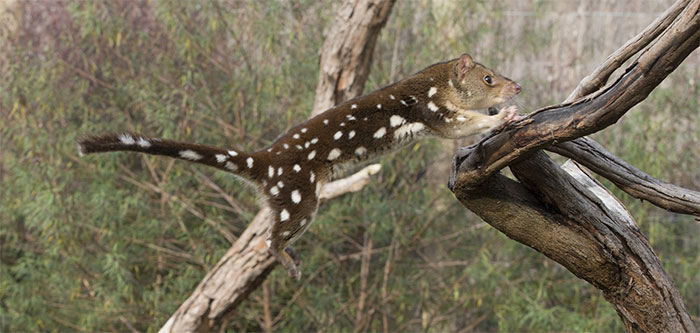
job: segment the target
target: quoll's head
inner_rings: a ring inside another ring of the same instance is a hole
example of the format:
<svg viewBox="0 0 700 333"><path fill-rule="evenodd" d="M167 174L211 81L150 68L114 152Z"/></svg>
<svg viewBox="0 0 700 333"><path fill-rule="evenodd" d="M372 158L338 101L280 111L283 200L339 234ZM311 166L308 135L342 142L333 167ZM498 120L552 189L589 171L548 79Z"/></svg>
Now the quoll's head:
<svg viewBox="0 0 700 333"><path fill-rule="evenodd" d="M482 109L498 105L505 102L522 91L520 85L509 79L478 63L474 62L471 56L467 54L463 54L455 63L450 79L453 84L460 107L467 109Z"/></svg>

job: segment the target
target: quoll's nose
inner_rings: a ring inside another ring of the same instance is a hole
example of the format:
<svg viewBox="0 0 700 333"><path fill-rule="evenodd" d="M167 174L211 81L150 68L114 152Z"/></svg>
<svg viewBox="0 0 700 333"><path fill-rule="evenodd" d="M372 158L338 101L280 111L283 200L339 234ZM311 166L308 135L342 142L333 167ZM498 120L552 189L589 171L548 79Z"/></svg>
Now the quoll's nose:
<svg viewBox="0 0 700 333"><path fill-rule="evenodd" d="M521 86L519 84L515 83L514 84L514 88L515 94L519 94L521 91Z"/></svg>

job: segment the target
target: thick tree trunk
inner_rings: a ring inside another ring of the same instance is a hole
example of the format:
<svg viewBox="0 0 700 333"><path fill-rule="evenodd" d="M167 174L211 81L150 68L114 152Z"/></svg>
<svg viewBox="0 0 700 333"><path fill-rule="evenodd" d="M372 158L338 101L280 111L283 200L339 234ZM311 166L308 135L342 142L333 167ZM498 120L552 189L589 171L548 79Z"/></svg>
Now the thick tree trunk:
<svg viewBox="0 0 700 333"><path fill-rule="evenodd" d="M612 56L604 65L612 64L621 53L628 58L645 46L639 57L616 82L604 89L595 91L604 84L612 71L597 71L586 79L572 96L590 94L587 98L577 100L572 104L548 107L532 113L521 122L483 140L477 145L461 149L455 157L450 185L458 199L487 222L513 239L531 247L558 262L570 271L602 291L606 298L615 307L628 331L696 331L683 302L646 239L629 215L601 195L600 185L580 172L567 173L539 150L545 148L566 153L607 177L627 191L668 209L697 215L700 202L698 193L652 181L638 170L629 168L627 163L609 153L601 155L582 153L576 145L589 143L592 152L597 153L605 150L579 137L595 132L614 123L633 106L640 102L700 44L700 0L680 1L659 20L646 30L653 32L653 38L634 38L644 41L642 45L630 42ZM519 182L506 178L496 172L509 165ZM610 171L600 167L607 164L623 166ZM629 184L639 180L647 189ZM576 144L555 144L574 139Z"/></svg>
<svg viewBox="0 0 700 333"><path fill-rule="evenodd" d="M269 211L261 210L243 233L212 270L207 274L194 291L162 327L160 332L208 331L213 327L220 325L251 292L259 287L277 263L268 252L264 241L267 229L270 224ZM364 87L370 68L372 55L378 34L387 20L395 0L346 0L342 5L324 44L321 54L321 73L316 93L315 105L312 116L345 100L358 96ZM350 192L358 191L368 183L369 176L379 171L379 165L371 165L351 176L325 185L320 198L329 199Z"/></svg>

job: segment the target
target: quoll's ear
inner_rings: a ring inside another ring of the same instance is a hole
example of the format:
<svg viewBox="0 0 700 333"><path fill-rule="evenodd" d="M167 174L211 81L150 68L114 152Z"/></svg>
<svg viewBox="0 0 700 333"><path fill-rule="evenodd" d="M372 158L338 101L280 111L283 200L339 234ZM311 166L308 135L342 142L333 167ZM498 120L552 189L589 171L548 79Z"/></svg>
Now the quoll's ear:
<svg viewBox="0 0 700 333"><path fill-rule="evenodd" d="M475 66L472 57L468 54L464 53L466 54L462 54L458 62L457 67L458 76L460 80L461 81L464 75Z"/></svg>

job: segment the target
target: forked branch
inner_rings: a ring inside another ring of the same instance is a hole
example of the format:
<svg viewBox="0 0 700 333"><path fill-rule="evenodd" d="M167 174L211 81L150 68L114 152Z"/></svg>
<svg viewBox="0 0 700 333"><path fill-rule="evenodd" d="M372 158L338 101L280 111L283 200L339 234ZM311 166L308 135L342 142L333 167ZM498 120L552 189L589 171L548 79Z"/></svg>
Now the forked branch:
<svg viewBox="0 0 700 333"><path fill-rule="evenodd" d="M572 103L544 108L533 113L520 122L456 153L449 185L461 203L508 236L545 254L600 290L615 308L629 331L696 331L680 295L665 272L646 238L631 220L617 213L592 191L591 180L583 180L571 176L539 150L546 148L571 157L612 180L623 189L640 197L645 196L657 205L676 211L697 214L700 201L697 193L653 180L588 139L579 138L615 123L629 109L640 102L700 44L700 0L680 1L653 27L647 28L651 37L636 37L615 54L636 53L636 48L645 47L640 55L614 83L596 92L615 68L598 71L588 78L592 84L583 83L572 96L584 95L589 96ZM508 165L519 183L496 173ZM675 6L686 5L674 18Z"/></svg>

